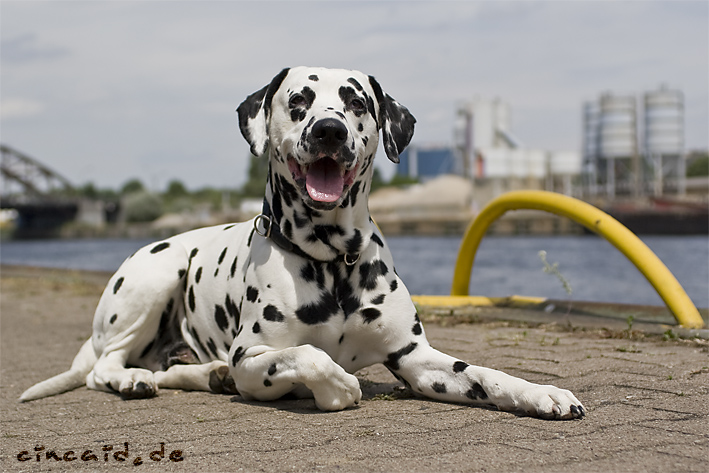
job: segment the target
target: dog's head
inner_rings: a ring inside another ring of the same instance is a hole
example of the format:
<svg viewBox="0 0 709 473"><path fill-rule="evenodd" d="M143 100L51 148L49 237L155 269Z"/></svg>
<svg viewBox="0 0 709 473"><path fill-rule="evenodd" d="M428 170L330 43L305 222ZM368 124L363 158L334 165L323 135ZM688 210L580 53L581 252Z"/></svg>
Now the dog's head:
<svg viewBox="0 0 709 473"><path fill-rule="evenodd" d="M413 134L415 120L408 110L382 91L381 87L374 78L357 71L317 68L298 67L283 70L266 86L248 97L237 109L241 132L249 143L253 154L259 156L269 151L273 166L299 189L304 204L319 211L333 209L345 200L354 182L361 176L370 176L372 171L371 162L375 154L381 129L386 154L391 161L398 162L400 153L408 144Z"/></svg>

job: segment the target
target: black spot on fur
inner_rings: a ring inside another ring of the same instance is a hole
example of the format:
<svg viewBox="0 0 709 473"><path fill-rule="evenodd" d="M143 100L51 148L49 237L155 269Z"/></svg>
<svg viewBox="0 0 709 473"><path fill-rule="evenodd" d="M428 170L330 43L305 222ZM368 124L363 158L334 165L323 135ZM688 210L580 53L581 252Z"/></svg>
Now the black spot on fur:
<svg viewBox="0 0 709 473"><path fill-rule="evenodd" d="M348 82L356 87L355 88L359 91L363 91L363 88L359 82L355 79L351 77L347 79L347 83Z"/></svg>
<svg viewBox="0 0 709 473"><path fill-rule="evenodd" d="M375 308L367 308L362 310L362 316L364 319L364 323L370 323L374 320L381 316L381 311Z"/></svg>
<svg viewBox="0 0 709 473"><path fill-rule="evenodd" d="M315 225L313 228L313 233L308 236L308 240L312 242L320 241L330 246L330 240L333 235L344 236L345 232L343 228L338 225Z"/></svg>
<svg viewBox="0 0 709 473"><path fill-rule="evenodd" d="M191 252L189 258L190 260L194 258L197 254L199 250L197 249L199 248L194 248Z"/></svg>
<svg viewBox="0 0 709 473"><path fill-rule="evenodd" d="M315 302L302 306L296 310L296 315L304 324L312 325L325 322L339 310L339 306L336 300L332 294L326 292L322 292L317 302Z"/></svg>
<svg viewBox="0 0 709 473"><path fill-rule="evenodd" d="M319 79L319 77L317 75L313 74L313 75L308 76L309 80L317 82Z"/></svg>
<svg viewBox="0 0 709 473"><path fill-rule="evenodd" d="M294 211L293 216L296 228L303 228L307 225L309 221L306 217L302 217L297 211Z"/></svg>
<svg viewBox="0 0 709 473"><path fill-rule="evenodd" d="M114 323L117 319L117 314L116 314L112 315L112 316L109 321L110 324L114 324Z"/></svg>
<svg viewBox="0 0 709 473"><path fill-rule="evenodd" d="M239 345L235 351L231 361L232 361L232 366L236 366L238 363L243 357L245 353L243 347Z"/></svg>
<svg viewBox="0 0 709 473"><path fill-rule="evenodd" d="M396 291L398 287L398 283L396 279L392 281L390 285L390 291L392 292Z"/></svg>
<svg viewBox="0 0 709 473"><path fill-rule="evenodd" d="M361 247L363 242L363 240L360 230L355 229L354 235L346 242L346 250L348 254L355 254L359 253ZM358 183L354 184L357 185Z"/></svg>
<svg viewBox="0 0 709 473"><path fill-rule="evenodd" d="M374 260L376 261L362 263L359 268L360 276L360 288L367 290L372 290L376 288L378 277L388 274L388 269L385 263L380 260Z"/></svg>
<svg viewBox="0 0 709 473"><path fill-rule="evenodd" d="M342 334L338 341L338 344L342 344L342 343L344 339L344 334Z"/></svg>
<svg viewBox="0 0 709 473"><path fill-rule="evenodd" d="M456 361L453 366L453 369L454 373L458 373L462 372L469 366L467 363L460 361Z"/></svg>
<svg viewBox="0 0 709 473"><path fill-rule="evenodd" d="M385 299L385 294L380 294L380 295L371 300L371 303L375 305L382 305Z"/></svg>
<svg viewBox="0 0 709 473"><path fill-rule="evenodd" d="M198 283L200 282L202 274L203 268L201 267L199 267L196 272L195 275L195 282Z"/></svg>
<svg viewBox="0 0 709 473"><path fill-rule="evenodd" d="M215 305L215 311L214 315L215 321L217 325L222 332L226 331L229 325L229 322L227 318L225 309L219 305Z"/></svg>
<svg viewBox="0 0 709 473"><path fill-rule="evenodd" d="M150 251L151 254L155 254L169 248L170 244L166 242L163 242L153 247Z"/></svg>
<svg viewBox="0 0 709 473"><path fill-rule="evenodd" d="M383 248L384 247L384 243L379 236L375 233L373 233L371 237L372 242L373 241L379 246Z"/></svg>
<svg viewBox="0 0 709 473"><path fill-rule="evenodd" d="M474 383L471 388L471 389L466 392L466 397L467 397L473 400L477 400L479 399L483 400L488 398L488 396L482 387L479 383Z"/></svg>
<svg viewBox="0 0 709 473"><path fill-rule="evenodd" d="M113 292L115 295L121 287L124 281L124 277L120 277L116 282L114 285Z"/></svg>
<svg viewBox="0 0 709 473"><path fill-rule="evenodd" d="M351 205L354 206L356 205L358 194L360 191L360 187L361 183L362 182L358 181L352 185L349 195L351 200Z"/></svg>
<svg viewBox="0 0 709 473"><path fill-rule="evenodd" d="M412 329L412 333L417 336L422 334L422 327L420 323L418 322L416 323L415 323Z"/></svg>
<svg viewBox="0 0 709 473"><path fill-rule="evenodd" d="M258 298L259 294L259 290L252 286L248 286L246 293L246 297L248 301L253 303L254 301L255 303Z"/></svg>
<svg viewBox="0 0 709 473"><path fill-rule="evenodd" d="M269 321L280 322L284 321L285 317L275 306L269 304L264 308L263 313L264 318Z"/></svg>
<svg viewBox="0 0 709 473"><path fill-rule="evenodd" d="M207 342L207 346L209 350L213 355L215 357L217 357L217 348L215 343L213 339L211 338L209 338Z"/></svg>
<svg viewBox="0 0 709 473"><path fill-rule="evenodd" d="M225 247L221 253L218 259L218 264L221 264L223 261L226 255L228 248L229 247Z"/></svg>
<svg viewBox="0 0 709 473"><path fill-rule="evenodd" d="M284 235L287 239L292 240L293 236L293 227L290 221L291 220L285 219L284 224L283 222L282 230Z"/></svg>
<svg viewBox="0 0 709 473"><path fill-rule="evenodd" d="M178 270L178 279L182 279L186 273L186 269L182 269Z"/></svg>
<svg viewBox="0 0 709 473"><path fill-rule="evenodd" d="M276 373L277 369L277 367L275 363L274 363L272 364L271 364L268 370L268 375L271 376Z"/></svg>
<svg viewBox="0 0 709 473"><path fill-rule="evenodd" d="M311 283L316 282L319 288L323 290L325 283L325 275L323 271L322 265L315 265L311 263L306 263L301 269L301 277L307 282Z"/></svg>
<svg viewBox="0 0 709 473"><path fill-rule="evenodd" d="M447 392L447 389L444 383L434 382L431 387L434 392L443 394Z"/></svg>
<svg viewBox="0 0 709 473"><path fill-rule="evenodd" d="M227 311L229 315L234 321L234 325L238 327L240 320L240 310L232 299L227 295L225 299L225 304Z"/></svg>
<svg viewBox="0 0 709 473"><path fill-rule="evenodd" d="M300 273L301 277L304 281L309 283L315 281L315 268L313 264L307 263L301 268Z"/></svg>
<svg viewBox="0 0 709 473"><path fill-rule="evenodd" d="M196 307L195 300L194 287L190 286L188 294L188 304L191 311L194 312Z"/></svg>
<svg viewBox="0 0 709 473"><path fill-rule="evenodd" d="M364 128L362 123L359 123L358 126L358 131L361 132L365 129ZM366 147L366 143L364 143L365 145Z"/></svg>
<svg viewBox="0 0 709 473"><path fill-rule="evenodd" d="M232 263L230 270L230 274L231 278L233 278L235 274L237 262L237 257L235 257Z"/></svg>
<svg viewBox="0 0 709 473"><path fill-rule="evenodd" d="M263 383L264 385L264 386L268 387L272 386L272 384L270 380L266 379L265 379Z"/></svg>
<svg viewBox="0 0 709 473"><path fill-rule="evenodd" d="M413 342L408 345L395 352L389 354L386 361L384 363L385 366L391 370L396 371L400 369L400 362L401 358L409 354L415 350L417 346L417 342Z"/></svg>
<svg viewBox="0 0 709 473"><path fill-rule="evenodd" d="M261 328L260 329L260 324L257 322L256 321L252 327L252 332L256 334L260 332Z"/></svg>
<svg viewBox="0 0 709 473"><path fill-rule="evenodd" d="M344 313L345 319L346 319L360 308L361 303L348 279L343 277L337 264L332 263L327 266L334 278L335 300ZM349 270L354 267L348 267ZM319 287L323 288L324 284Z"/></svg>

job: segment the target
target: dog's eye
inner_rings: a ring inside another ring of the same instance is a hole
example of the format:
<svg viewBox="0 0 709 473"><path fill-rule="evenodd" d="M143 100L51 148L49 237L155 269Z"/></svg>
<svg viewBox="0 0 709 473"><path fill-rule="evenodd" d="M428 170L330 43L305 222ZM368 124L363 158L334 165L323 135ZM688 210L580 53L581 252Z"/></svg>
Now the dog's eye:
<svg viewBox="0 0 709 473"><path fill-rule="evenodd" d="M356 98L350 102L350 109L354 111L360 111L365 110L366 106L364 102L360 99Z"/></svg>
<svg viewBox="0 0 709 473"><path fill-rule="evenodd" d="M294 94L296 95L291 96L289 100L289 107L292 108L301 107L305 106L307 102L305 97L304 96L299 94Z"/></svg>

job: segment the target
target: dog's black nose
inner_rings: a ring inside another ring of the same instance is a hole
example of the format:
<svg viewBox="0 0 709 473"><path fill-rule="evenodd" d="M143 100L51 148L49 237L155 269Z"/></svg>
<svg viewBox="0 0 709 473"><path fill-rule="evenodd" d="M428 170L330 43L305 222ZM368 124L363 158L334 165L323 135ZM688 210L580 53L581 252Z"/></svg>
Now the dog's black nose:
<svg viewBox="0 0 709 473"><path fill-rule="evenodd" d="M314 124L311 132L313 137L319 144L330 147L340 146L346 141L348 134L347 128L345 126L341 121L331 118L326 118L318 121Z"/></svg>

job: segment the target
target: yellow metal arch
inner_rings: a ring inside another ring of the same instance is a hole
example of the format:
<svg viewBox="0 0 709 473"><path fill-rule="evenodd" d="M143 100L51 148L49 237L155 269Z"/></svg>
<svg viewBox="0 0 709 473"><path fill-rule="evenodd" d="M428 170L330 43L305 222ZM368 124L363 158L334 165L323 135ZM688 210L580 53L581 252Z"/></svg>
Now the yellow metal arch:
<svg viewBox="0 0 709 473"><path fill-rule="evenodd" d="M704 323L697 309L675 277L652 251L633 233L614 218L597 208L580 200L552 192L540 191L517 191L504 194L490 202L478 215L468 228L461 244L456 264L451 292L452 296L467 296L475 254L489 226L507 211L521 209L541 210L569 218L602 236L625 255L634 264L653 286L675 317L679 324L687 328L702 328Z"/></svg>

